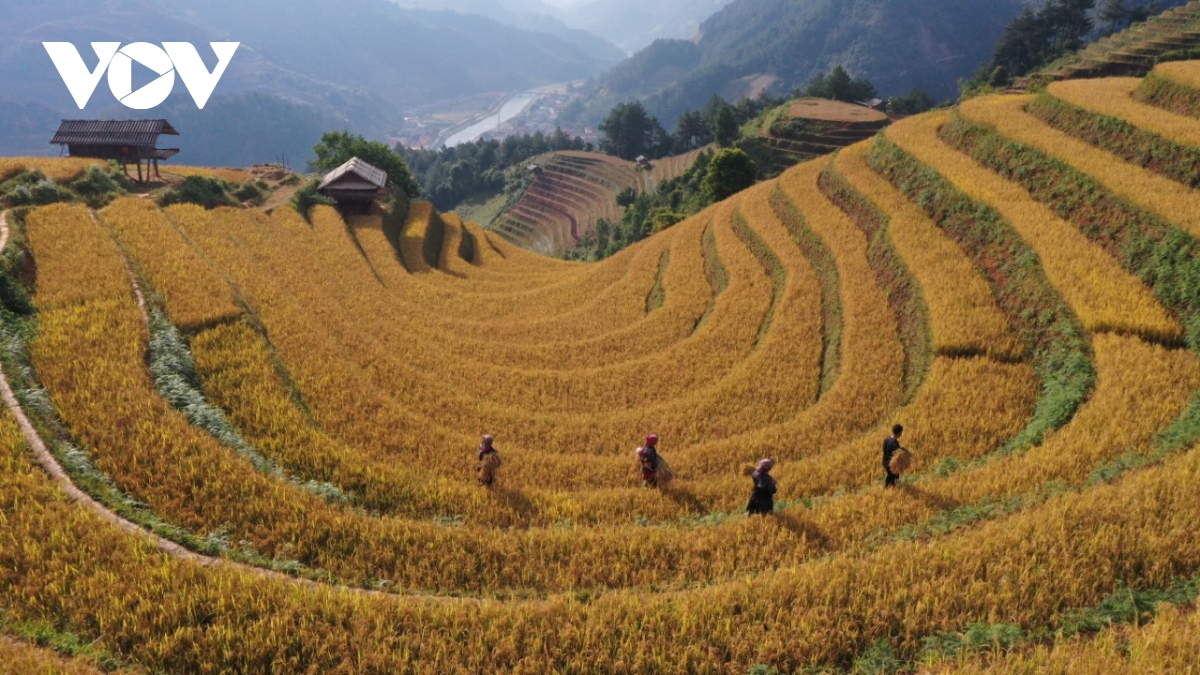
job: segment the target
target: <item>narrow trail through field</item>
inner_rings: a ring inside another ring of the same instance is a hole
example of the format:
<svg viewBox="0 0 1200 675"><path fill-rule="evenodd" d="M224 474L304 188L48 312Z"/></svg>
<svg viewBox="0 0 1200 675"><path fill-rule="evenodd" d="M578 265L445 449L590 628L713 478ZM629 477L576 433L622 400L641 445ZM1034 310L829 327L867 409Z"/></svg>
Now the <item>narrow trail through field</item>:
<svg viewBox="0 0 1200 675"><path fill-rule="evenodd" d="M138 524L115 513L83 491L75 484L49 449L25 413L0 364L0 396L16 420L38 463L68 499L124 531L147 541L172 558L207 567L217 567L246 572L264 578L314 589L323 588L364 596L405 600L466 603L480 602L480 598L468 598L434 595L391 593L339 584L323 584L312 580L299 578L248 564L217 557L202 555L166 538L149 531ZM0 212L0 254L4 250L10 237L10 230L7 223L7 211ZM136 282L132 287L138 304L148 325L144 299Z"/></svg>

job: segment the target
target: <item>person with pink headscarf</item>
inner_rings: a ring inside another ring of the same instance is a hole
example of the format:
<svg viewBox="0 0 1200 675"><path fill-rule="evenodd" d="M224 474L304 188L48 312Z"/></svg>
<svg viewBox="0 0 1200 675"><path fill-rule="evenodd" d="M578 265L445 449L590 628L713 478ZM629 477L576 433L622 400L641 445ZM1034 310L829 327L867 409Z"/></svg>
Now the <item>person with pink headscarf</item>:
<svg viewBox="0 0 1200 675"><path fill-rule="evenodd" d="M658 470L660 461L657 451L658 436L654 433L650 433L647 437L645 446L638 447L635 452L642 471L643 482L650 487L657 487L658 483Z"/></svg>
<svg viewBox="0 0 1200 675"><path fill-rule="evenodd" d="M499 454L494 445L493 435L483 435L478 452L478 462L476 466L477 480L481 486L490 487L494 484L496 472L501 463Z"/></svg>
<svg viewBox="0 0 1200 675"><path fill-rule="evenodd" d="M774 507L774 495L778 489L774 478L768 474L775 463L770 459L762 459L758 463L756 468L751 475L753 482L753 491L747 509L747 515L759 514L764 515L773 513Z"/></svg>

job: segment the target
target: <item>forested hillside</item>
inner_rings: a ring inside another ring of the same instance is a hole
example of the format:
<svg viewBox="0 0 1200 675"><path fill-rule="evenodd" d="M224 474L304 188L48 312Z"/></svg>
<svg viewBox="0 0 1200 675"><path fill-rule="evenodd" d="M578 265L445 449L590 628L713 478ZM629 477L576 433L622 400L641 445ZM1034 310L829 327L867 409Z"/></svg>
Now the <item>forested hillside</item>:
<svg viewBox="0 0 1200 675"><path fill-rule="evenodd" d="M701 107L714 92L731 99L764 91L783 95L836 65L843 65L851 74L872 80L884 96L899 94L919 86L941 100L957 94L957 83L991 57L993 44L1022 6L1021 0L962 0L958 2L929 2L925 0L737 0L702 23L696 43L680 41L658 42L599 78L593 99L571 112L581 119L598 119L615 103L632 97L645 98L648 109L662 120L673 121L682 111Z"/></svg>

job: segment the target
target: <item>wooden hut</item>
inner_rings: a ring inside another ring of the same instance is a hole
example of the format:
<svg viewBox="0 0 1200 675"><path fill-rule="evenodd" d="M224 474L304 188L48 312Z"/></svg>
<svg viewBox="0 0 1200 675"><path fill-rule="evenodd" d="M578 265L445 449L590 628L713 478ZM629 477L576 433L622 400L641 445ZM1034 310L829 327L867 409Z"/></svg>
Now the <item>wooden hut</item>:
<svg viewBox="0 0 1200 675"><path fill-rule="evenodd" d="M176 148L162 149L156 147L160 135L181 135L166 119L144 120L63 120L51 143L65 146L72 157L92 158L119 161L128 175L127 164L136 162L138 170L138 182L142 181L142 160L146 162L146 179L150 178L151 166L155 175L160 177L158 171L158 162L173 157L180 151Z"/></svg>
<svg viewBox="0 0 1200 675"><path fill-rule="evenodd" d="M319 192L336 200L342 209L357 211L369 211L371 207L385 192L388 177L386 172L356 157L355 157L326 175L318 187Z"/></svg>
<svg viewBox="0 0 1200 675"><path fill-rule="evenodd" d="M887 101L879 98L874 98L867 100L858 102L858 104L876 111L886 113L888 106Z"/></svg>

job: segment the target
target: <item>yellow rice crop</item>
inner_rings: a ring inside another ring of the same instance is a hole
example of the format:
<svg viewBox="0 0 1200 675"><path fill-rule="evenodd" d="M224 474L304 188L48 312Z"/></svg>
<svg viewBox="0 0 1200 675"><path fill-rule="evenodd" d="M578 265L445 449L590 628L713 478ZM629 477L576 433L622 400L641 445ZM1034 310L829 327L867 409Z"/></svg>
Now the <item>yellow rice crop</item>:
<svg viewBox="0 0 1200 675"><path fill-rule="evenodd" d="M218 178L233 183L242 183L256 179L254 175L243 169L186 166L173 165L164 165L160 168L161 172L185 177L194 176L204 176Z"/></svg>
<svg viewBox="0 0 1200 675"><path fill-rule="evenodd" d="M1094 113L1121 119L1141 129L1157 134L1182 145L1200 147L1200 132L1193 118L1186 117L1137 100L1132 96L1142 80L1134 78L1106 78L1093 80L1067 80L1050 84L1047 91L1054 97Z"/></svg>
<svg viewBox="0 0 1200 675"><path fill-rule="evenodd" d="M1147 673L1187 673L1195 670L1195 656L1200 646L1200 615L1191 608L1183 610L1164 604L1150 624L1134 627L1114 626L1098 632L1055 641L1052 645L1036 644L990 660L979 657L963 657L956 663L934 664L932 672L957 675L993 673L1035 673L1052 672L1064 675L1090 675L1094 673L1117 675L1139 675Z"/></svg>
<svg viewBox="0 0 1200 675"><path fill-rule="evenodd" d="M960 112L969 120L996 128L1002 135L1031 146L1090 176L1120 198L1143 208L1176 225L1193 236L1200 236L1200 200L1196 199L1197 192L1161 175L1128 163L1113 155L1057 130L1023 111L1030 98L1026 96L1005 96L976 99L966 102Z"/></svg>
<svg viewBox="0 0 1200 675"><path fill-rule="evenodd" d="M95 225L86 209L78 205L55 204L35 210L28 218L27 230L30 243L38 252L38 275L36 286L40 306L57 307L77 304L87 299L129 297L131 292L120 255L106 232ZM79 249L95 251L95 255L81 256L77 255Z"/></svg>
<svg viewBox="0 0 1200 675"><path fill-rule="evenodd" d="M1075 227L1054 215L1049 208L1035 200L1021 187L984 168L967 156L945 145L937 136L937 130L946 120L945 115L923 115L888 128L887 137L922 162L932 167L968 196L995 208L1037 254L1050 282L1061 293L1088 330L1126 332L1177 342L1182 332L1180 325L1156 301L1148 288L1089 240ZM971 118L978 106L964 104L964 114ZM1000 132L1010 136L1015 132L1006 125Z"/></svg>
<svg viewBox="0 0 1200 675"><path fill-rule="evenodd" d="M868 259L865 236L817 187L831 159L812 161L595 265L546 260L489 239L479 228L448 218L437 269L412 275L400 261L425 260L423 228L437 216L417 203L398 252L376 218L343 221L331 208L314 209L311 225L292 211L212 210L120 200L93 219L82 207L58 205L33 210L24 221L36 269L37 330L30 347L34 370L70 437L128 495L171 524L328 577L315 584L294 583L247 568L177 559L67 500L34 468L9 412L0 410L0 604L8 621L50 623L122 658L162 672L743 672L760 662L790 673L808 666L847 666L882 639L906 660L917 657L925 637L980 621L1051 630L1069 609L1094 605L1125 583L1153 588L1200 572L1200 547L1194 535L1200 451L1189 448L1103 484L1094 473L1161 449L1160 437L1200 387L1200 363L1194 354L1141 341L1179 333L1143 286L1017 188L940 143L935 115L898 124L891 138L977 200L994 205L1034 247L1052 279L1093 332L1096 388L1071 421L1017 455L992 455L1026 425L1040 393L980 275L917 208L863 165L861 147L842 152L835 169L889 217L891 237L929 304L937 354L913 400L901 406L904 357L895 317ZM166 404L147 373L148 334L131 293L125 255L187 333L204 392L281 473L259 470ZM996 670L1166 670L1191 663L1193 620L1168 613L1157 627L1026 651L998 660ZM819 272L804 238L818 239L832 257L841 312L840 359L831 388L819 389L825 340ZM741 517L750 484L736 469L765 455L776 459L781 512L770 518ZM879 442L894 421L905 423L919 481L883 491ZM641 489L630 452L652 430L679 476L667 491ZM494 490L474 486L474 447L484 432L495 434L505 462ZM350 495L348 504L325 501L304 483L326 480ZM468 263L456 256L463 231L475 235L477 257ZM955 665L974 673L988 664L967 658ZM330 579L383 593L333 588Z"/></svg>
<svg viewBox="0 0 1200 675"><path fill-rule="evenodd" d="M59 158L16 157L18 158L0 158L0 181L4 181L24 170L38 170L49 179L58 183L67 183L78 177L90 166L106 166L105 162L101 160L68 157Z"/></svg>
<svg viewBox="0 0 1200 675"><path fill-rule="evenodd" d="M910 202L888 182L869 169L864 160L870 144L863 142L842 150L835 160L835 170L862 194L867 195L889 218L888 233L898 252L915 279L929 308L933 345L936 352L948 354L991 354L1003 359L1011 359L1021 351L1006 319L997 306L986 281L954 243L940 231L918 207Z"/></svg>
<svg viewBox="0 0 1200 675"><path fill-rule="evenodd" d="M464 668L512 669L521 657L525 668L559 670L587 664L615 669L652 668L666 672L718 672L724 662L745 667L754 662L800 665L842 658L878 637L891 636L899 648L911 651L929 630L955 630L971 620L989 620L1034 625L1058 609L1094 603L1114 588L1114 577L1151 583L1167 581L1174 570L1200 563L1184 519L1199 504L1189 479L1198 459L1192 454L1121 484L1074 496L933 544L896 544L860 559L836 559L682 594L655 597L614 591L584 604L559 596L532 602L467 604L352 596L327 589L286 589L280 582L235 571L200 568L172 560L53 497L42 476L22 466L24 456L7 446L3 534L23 543L0 548L7 569L15 570L0 588L17 618L64 617L75 626L105 627L103 643L145 660L190 670L201 664L253 664L305 646L301 663L327 670L346 663L395 670L405 663L428 673ZM645 626L686 643L709 644L711 648L664 654ZM175 627L198 607L206 608L208 630L177 633ZM746 612L773 617L766 625L733 620ZM449 635L505 636L484 644L471 639L445 639Z"/></svg>
<svg viewBox="0 0 1200 675"><path fill-rule="evenodd" d="M1153 70L1154 74L1181 85L1195 89L1200 89L1200 62L1193 60L1189 61L1183 61L1169 62L1157 64Z"/></svg>
<svg viewBox="0 0 1200 675"><path fill-rule="evenodd" d="M161 293L173 322L187 332L201 326L237 318L241 311L234 303L232 289L197 253L162 212L144 200L125 197L114 202L101 213L101 219L127 249L154 289ZM201 208L193 204L174 209L175 217L184 218L194 217Z"/></svg>
<svg viewBox="0 0 1200 675"><path fill-rule="evenodd" d="M61 656L47 648L39 647L27 642L21 642L0 636L0 660L4 665L6 672L15 674L44 675L100 675L103 671L81 658L72 659Z"/></svg>

